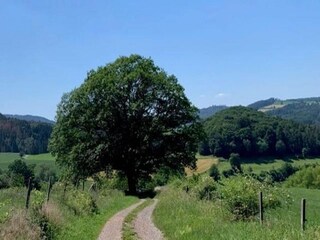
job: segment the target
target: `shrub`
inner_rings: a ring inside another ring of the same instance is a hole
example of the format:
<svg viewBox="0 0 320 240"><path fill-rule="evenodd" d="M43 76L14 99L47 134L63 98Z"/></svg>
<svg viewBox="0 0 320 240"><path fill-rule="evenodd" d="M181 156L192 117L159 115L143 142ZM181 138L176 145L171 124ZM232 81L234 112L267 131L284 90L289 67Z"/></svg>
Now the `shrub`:
<svg viewBox="0 0 320 240"><path fill-rule="evenodd" d="M210 167L209 171L209 175L212 179L213 178L214 181L219 181L221 177L220 178L220 173L216 164L214 164Z"/></svg>
<svg viewBox="0 0 320 240"><path fill-rule="evenodd" d="M231 169L226 170L222 171L222 175L227 178L232 176L236 175L236 171L235 173L234 169L231 168Z"/></svg>
<svg viewBox="0 0 320 240"><path fill-rule="evenodd" d="M42 164L38 167L40 168L36 175L36 177L39 181L48 182L50 177L51 177L51 180L52 184L56 182L58 180L57 175L55 170L51 168L47 165L46 164Z"/></svg>
<svg viewBox="0 0 320 240"><path fill-rule="evenodd" d="M184 174L180 172L182 171L175 170L171 168L165 166L165 167L160 168L158 172L153 176L153 181L154 181L156 186L162 186L166 184L167 184L170 179L175 177L179 177L183 175Z"/></svg>
<svg viewBox="0 0 320 240"><path fill-rule="evenodd" d="M32 209L36 210L40 210L41 209L43 204L45 200L45 194L43 192L36 190L32 190L30 200L31 198L31 205Z"/></svg>
<svg viewBox="0 0 320 240"><path fill-rule="evenodd" d="M97 211L97 206L94 200L90 194L86 192L74 189L73 189L68 192L66 196L65 203L69 208L73 210L76 215L86 215L90 214L98 212Z"/></svg>
<svg viewBox="0 0 320 240"><path fill-rule="evenodd" d="M7 176L8 175L4 173L0 175L0 189L5 188L9 188L10 186L10 184L9 177Z"/></svg>
<svg viewBox="0 0 320 240"><path fill-rule="evenodd" d="M110 179L109 179L107 184L108 188L122 190L122 191L126 191L128 188L127 179L123 174L117 173Z"/></svg>
<svg viewBox="0 0 320 240"><path fill-rule="evenodd" d="M288 178L287 183L286 181L286 186L293 187L313 188L320 189L320 168L319 164L314 166L309 166L302 169L296 172L295 174Z"/></svg>
<svg viewBox="0 0 320 240"><path fill-rule="evenodd" d="M262 171L259 176L259 179L270 183L279 182L285 181L288 177L294 174L298 169L291 164L289 163L284 163L281 167L277 169L273 169L267 172L266 171Z"/></svg>
<svg viewBox="0 0 320 240"><path fill-rule="evenodd" d="M241 162L240 155L237 153L231 153L230 156L229 161L232 169L236 172L242 172L241 166Z"/></svg>
<svg viewBox="0 0 320 240"><path fill-rule="evenodd" d="M254 217L258 212L258 194L261 190L264 194L264 204L265 208L273 208L279 206L281 203L280 199L281 195L277 193L277 188L272 188L250 177L236 176L224 180L220 189L221 195L225 204L226 208L233 214L235 219L248 219Z"/></svg>
<svg viewBox="0 0 320 240"><path fill-rule="evenodd" d="M200 178L195 186L191 190L193 194L195 194L196 197L201 200L212 200L216 198L217 196L217 186L215 181L210 177L204 177Z"/></svg>
<svg viewBox="0 0 320 240"><path fill-rule="evenodd" d="M34 169L35 165L27 165L24 160L19 159L17 160L16 160L8 166L8 171L11 176L15 178L16 177L22 176L23 177L24 185L27 186L28 186L28 184L29 178L34 177ZM14 182L16 182L15 180Z"/></svg>

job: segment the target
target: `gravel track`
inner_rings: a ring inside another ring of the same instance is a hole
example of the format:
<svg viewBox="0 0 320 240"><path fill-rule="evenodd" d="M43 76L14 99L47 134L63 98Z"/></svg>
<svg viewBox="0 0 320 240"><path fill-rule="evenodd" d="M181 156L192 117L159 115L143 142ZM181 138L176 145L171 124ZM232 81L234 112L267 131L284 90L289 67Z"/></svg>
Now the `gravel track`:
<svg viewBox="0 0 320 240"><path fill-rule="evenodd" d="M122 238L122 228L125 217L134 209L144 202L146 200L142 199L139 203L134 204L127 208L119 212L112 217L105 225L98 238L98 240L121 240ZM152 239L151 237L149 240Z"/></svg>
<svg viewBox="0 0 320 240"><path fill-rule="evenodd" d="M164 239L163 235L159 229L153 224L152 218L152 214L155 207L158 201L157 199L154 199L154 203L145 208L140 212L138 213L137 217L134 222L134 229L138 236L140 240L162 240Z"/></svg>

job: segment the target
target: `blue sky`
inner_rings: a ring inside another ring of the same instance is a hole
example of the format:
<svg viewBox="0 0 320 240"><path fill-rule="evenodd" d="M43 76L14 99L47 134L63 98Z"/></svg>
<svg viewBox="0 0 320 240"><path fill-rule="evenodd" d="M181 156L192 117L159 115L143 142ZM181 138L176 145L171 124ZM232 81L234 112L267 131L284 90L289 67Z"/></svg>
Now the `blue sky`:
<svg viewBox="0 0 320 240"><path fill-rule="evenodd" d="M319 96L320 70L320 1L269 0L261 1L185 1L138 1L60 1L24 1L0 1L0 113L31 114L54 119L56 108L63 93L68 92L81 84L89 70L113 61L118 57L136 53L153 59L157 65L178 78L188 97L197 107L206 107L212 105L246 105L255 101L272 97L284 99L291 98Z"/></svg>

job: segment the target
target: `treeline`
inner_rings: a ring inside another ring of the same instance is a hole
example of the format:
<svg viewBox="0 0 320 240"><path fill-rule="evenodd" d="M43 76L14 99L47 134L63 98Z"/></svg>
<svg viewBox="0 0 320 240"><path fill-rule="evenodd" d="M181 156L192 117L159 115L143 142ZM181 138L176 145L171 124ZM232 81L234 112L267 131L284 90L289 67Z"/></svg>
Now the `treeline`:
<svg viewBox="0 0 320 240"><path fill-rule="evenodd" d="M317 102L312 103L304 102L297 102L299 103L295 103L289 104L281 108L272 110L267 113L274 116L278 116L282 118L289 119L302 123L307 124L313 124L320 125L320 104Z"/></svg>
<svg viewBox="0 0 320 240"><path fill-rule="evenodd" d="M0 113L0 152L21 152L27 154L36 154L43 153L47 152L48 140L51 134L52 130L52 126L51 124L36 122L30 122L11 118L7 118Z"/></svg>
<svg viewBox="0 0 320 240"><path fill-rule="evenodd" d="M231 153L237 153L241 156L274 156L297 155L305 157L320 155L320 128L316 126L306 125L270 116L252 109L244 107L233 107L222 111L203 122L206 135L206 139L200 145L200 154L207 155L211 154L223 157L229 157Z"/></svg>

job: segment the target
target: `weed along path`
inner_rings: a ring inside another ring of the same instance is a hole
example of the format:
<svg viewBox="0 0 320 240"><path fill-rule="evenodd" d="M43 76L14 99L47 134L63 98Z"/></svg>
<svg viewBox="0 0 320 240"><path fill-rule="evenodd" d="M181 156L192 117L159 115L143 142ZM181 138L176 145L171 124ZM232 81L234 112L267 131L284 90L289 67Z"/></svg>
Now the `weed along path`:
<svg viewBox="0 0 320 240"><path fill-rule="evenodd" d="M125 218L130 212L141 204L146 200L142 199L137 203L119 212L112 217L105 225L103 229L98 238L98 240L121 240L122 238L122 230L123 222Z"/></svg>
<svg viewBox="0 0 320 240"><path fill-rule="evenodd" d="M154 199L154 203L146 207L141 211L138 213L137 217L134 222L134 229L139 239L144 240L162 240L164 239L163 235L159 229L155 226L152 220L152 214L158 201L158 199Z"/></svg>

